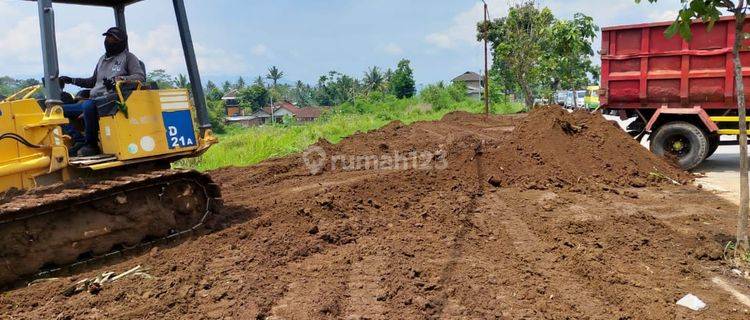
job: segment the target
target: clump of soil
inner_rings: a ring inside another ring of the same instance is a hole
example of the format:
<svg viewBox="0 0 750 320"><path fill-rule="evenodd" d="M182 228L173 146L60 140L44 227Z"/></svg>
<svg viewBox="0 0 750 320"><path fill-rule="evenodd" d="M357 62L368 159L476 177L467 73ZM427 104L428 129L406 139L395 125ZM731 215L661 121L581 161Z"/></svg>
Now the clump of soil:
<svg viewBox="0 0 750 320"><path fill-rule="evenodd" d="M690 177L650 154L597 115L569 114L548 107L523 116L487 116L458 113L447 115L444 120L407 125L395 123L374 132L358 134L335 145L322 142L315 146L323 150L324 170L314 171L305 163L306 153L272 160L246 168L226 168L209 173L220 184L226 209L234 217L223 230L78 274L11 291L0 296L0 318L63 319L96 318L196 319L289 319L578 318L671 319L675 318L744 319L748 316L729 293L716 289L709 279L723 275L723 265L715 259L719 235L734 232L734 207L713 195L688 185L676 185L665 179L648 179L654 170L679 182ZM351 168L330 165L335 156L365 156L379 161L412 152L436 155L426 166ZM67 298L60 293L83 278L90 278L107 271L123 271L141 264L154 279L129 277L104 285L97 294L82 293ZM675 306L675 302L689 292L695 294L711 307L699 313ZM747 292L750 287L729 279L738 289Z"/></svg>

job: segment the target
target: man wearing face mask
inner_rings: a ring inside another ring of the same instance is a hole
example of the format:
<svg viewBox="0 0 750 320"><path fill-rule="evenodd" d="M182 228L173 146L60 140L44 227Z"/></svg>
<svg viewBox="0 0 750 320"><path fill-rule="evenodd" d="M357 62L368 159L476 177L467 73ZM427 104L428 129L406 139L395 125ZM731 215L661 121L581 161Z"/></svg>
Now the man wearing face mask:
<svg viewBox="0 0 750 320"><path fill-rule="evenodd" d="M74 130L65 130L71 133L75 142L74 147L70 149L71 156L91 156L99 154L98 137L99 127L97 105L106 99L112 99L107 97L115 92L115 82L120 81L146 81L146 76L139 59L133 54L128 51L128 38L126 32L116 27L112 27L103 34L106 53L99 60L91 78L73 78L65 76L60 76L60 81L65 84L72 84L84 88L91 88L89 99L72 104L63 105L65 116L70 119L83 118L85 133L84 137Z"/></svg>

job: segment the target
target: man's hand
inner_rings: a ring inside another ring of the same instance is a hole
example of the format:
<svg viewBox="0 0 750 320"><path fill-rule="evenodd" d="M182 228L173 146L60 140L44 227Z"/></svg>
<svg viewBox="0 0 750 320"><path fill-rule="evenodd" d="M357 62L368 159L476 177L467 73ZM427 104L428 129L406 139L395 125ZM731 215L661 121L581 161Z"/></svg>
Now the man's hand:
<svg viewBox="0 0 750 320"><path fill-rule="evenodd" d="M113 80L109 79L103 79L103 83L107 90L109 91L113 91L115 88L115 83Z"/></svg>
<svg viewBox="0 0 750 320"><path fill-rule="evenodd" d="M124 76L117 76L113 78L113 81L116 82L120 81L124 81L126 80Z"/></svg>
<svg viewBox="0 0 750 320"><path fill-rule="evenodd" d="M73 79L71 77L65 76L60 76L59 79L61 83L68 84L73 84Z"/></svg>

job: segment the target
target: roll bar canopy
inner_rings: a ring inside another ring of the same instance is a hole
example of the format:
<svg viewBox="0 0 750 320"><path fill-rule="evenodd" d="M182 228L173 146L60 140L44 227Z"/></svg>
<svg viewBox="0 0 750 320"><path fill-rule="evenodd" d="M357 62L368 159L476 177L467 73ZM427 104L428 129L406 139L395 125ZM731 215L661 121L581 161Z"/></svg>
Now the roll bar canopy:
<svg viewBox="0 0 750 320"><path fill-rule="evenodd" d="M74 4L90 6L102 6L107 7L126 6L143 0L52 0L53 3ZM29 1L37 1L35 0L26 0Z"/></svg>
<svg viewBox="0 0 750 320"><path fill-rule="evenodd" d="M38 5L38 12L40 24L43 60L44 64L44 75L45 95L48 100L60 100L61 90L59 83L59 66L55 30L53 3L70 4L93 6L101 6L113 8L116 26L126 31L125 8L129 5L143 0L23 0L26 1L36 1ZM206 105L205 94L203 89L186 12L184 0L172 0L190 81L193 96L201 132L211 128Z"/></svg>

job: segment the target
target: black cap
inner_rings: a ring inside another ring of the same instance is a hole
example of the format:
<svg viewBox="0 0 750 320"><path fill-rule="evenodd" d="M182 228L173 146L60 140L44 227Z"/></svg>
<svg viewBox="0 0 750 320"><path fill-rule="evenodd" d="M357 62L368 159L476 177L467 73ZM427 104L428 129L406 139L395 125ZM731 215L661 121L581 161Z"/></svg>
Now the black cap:
<svg viewBox="0 0 750 320"><path fill-rule="evenodd" d="M110 35L121 41L127 40L127 36L126 32L121 29L117 27L111 27L113 28L109 28L106 32L101 35L105 36Z"/></svg>

